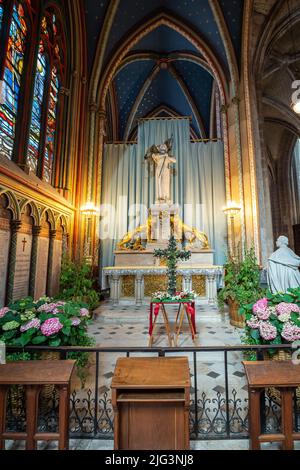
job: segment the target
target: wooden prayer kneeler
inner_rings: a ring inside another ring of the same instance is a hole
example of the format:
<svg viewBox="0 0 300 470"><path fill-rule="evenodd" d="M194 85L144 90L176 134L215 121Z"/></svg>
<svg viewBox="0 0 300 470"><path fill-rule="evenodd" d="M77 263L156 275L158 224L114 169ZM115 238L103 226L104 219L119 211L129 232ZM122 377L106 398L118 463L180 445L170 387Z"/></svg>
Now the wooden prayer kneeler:
<svg viewBox="0 0 300 470"><path fill-rule="evenodd" d="M260 444L263 442L282 442L282 448L285 450L294 450L294 440L300 440L300 433L294 432L293 425L293 400L295 388L300 385L300 365L293 364L292 360L290 361L247 361L243 362L245 369L248 382L249 392L249 416L250 446L251 450L260 450ZM261 393L270 387L276 387L281 393L281 433L275 434L261 434L260 401Z"/></svg>
<svg viewBox="0 0 300 470"><path fill-rule="evenodd" d="M188 359L181 357L175 358L122 358L117 361L115 372L112 382L112 404L114 412L114 438L115 450L189 450L190 446L189 439L190 378Z"/></svg>
<svg viewBox="0 0 300 470"><path fill-rule="evenodd" d="M69 422L70 400L70 384L75 362L71 360L63 361L41 361L12 362L4 365L0 365L0 450L5 449L5 440L22 440L26 441L26 450L36 450L37 446L37 441L59 441L59 450L67 450L69 446ZM39 433L37 429L38 411L38 400L40 391L43 385L55 385L59 393L59 428L58 433ZM26 399L26 432L6 432L6 400L8 388L12 385L21 385L25 387Z"/></svg>

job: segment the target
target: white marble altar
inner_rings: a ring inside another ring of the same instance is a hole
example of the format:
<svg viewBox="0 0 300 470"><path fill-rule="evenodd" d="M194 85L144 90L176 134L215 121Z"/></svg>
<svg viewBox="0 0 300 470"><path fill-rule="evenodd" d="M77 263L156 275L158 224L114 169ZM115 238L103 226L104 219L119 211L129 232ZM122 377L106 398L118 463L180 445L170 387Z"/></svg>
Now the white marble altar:
<svg viewBox="0 0 300 470"><path fill-rule="evenodd" d="M144 303L148 304L150 299L144 296L144 281L146 276L159 276L166 275L167 268L162 266L130 266L124 267L117 266L113 267L107 267L103 269L103 273L102 286L111 288L111 300L114 305L118 305L122 301L133 302L138 306ZM223 277L223 266L187 265L178 267L178 276L182 276L182 290L193 290L193 276L204 276L206 280L206 296L197 300L213 305L216 303L218 281ZM121 299L121 281L123 276L133 276L135 280L135 295L134 299Z"/></svg>

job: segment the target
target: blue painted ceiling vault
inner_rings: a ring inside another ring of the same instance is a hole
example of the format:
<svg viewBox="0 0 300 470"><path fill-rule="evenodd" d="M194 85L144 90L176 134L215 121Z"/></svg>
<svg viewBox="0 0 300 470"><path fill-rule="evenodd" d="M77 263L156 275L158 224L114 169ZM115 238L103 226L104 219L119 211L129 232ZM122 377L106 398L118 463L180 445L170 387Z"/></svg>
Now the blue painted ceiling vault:
<svg viewBox="0 0 300 470"><path fill-rule="evenodd" d="M127 140L134 134L138 118L172 115L183 116L191 116L191 128L193 137L204 138L214 136L212 128L212 101L215 94L215 81L210 69L197 49L184 37L178 32L165 25L161 25L145 36L131 50L120 67L110 86L108 99L109 103L110 122L114 121L114 131L110 130L110 140ZM228 59L218 26L208 0L120 0L110 31L104 54L104 68L108 64L111 58L131 32L162 11L167 13L189 27L191 31L198 34L211 50L223 69L225 76L229 81L229 66ZM110 0L85 0L85 4L89 69L92 74L93 64L97 62L96 51L101 31L107 18ZM219 5L232 42L238 66L240 63L244 0L219 0Z"/></svg>

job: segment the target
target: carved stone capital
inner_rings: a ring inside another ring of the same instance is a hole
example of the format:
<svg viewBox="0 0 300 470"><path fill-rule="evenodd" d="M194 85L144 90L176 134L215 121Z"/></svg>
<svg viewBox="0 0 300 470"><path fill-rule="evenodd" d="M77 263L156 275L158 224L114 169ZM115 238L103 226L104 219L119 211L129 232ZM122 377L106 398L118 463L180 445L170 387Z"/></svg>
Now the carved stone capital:
<svg viewBox="0 0 300 470"><path fill-rule="evenodd" d="M93 102L89 104L89 111L92 113L96 113L98 109L98 107L97 103Z"/></svg>
<svg viewBox="0 0 300 470"><path fill-rule="evenodd" d="M239 104L241 100L238 96L234 96L236 97L233 97L231 102L233 102L231 103L235 105L239 105Z"/></svg>
<svg viewBox="0 0 300 470"><path fill-rule="evenodd" d="M228 104L224 104L220 107L220 111L222 114L226 114L229 108L229 105Z"/></svg>
<svg viewBox="0 0 300 470"><path fill-rule="evenodd" d="M21 220L11 220L10 223L12 233L17 233L20 229L22 224Z"/></svg>
<svg viewBox="0 0 300 470"><path fill-rule="evenodd" d="M60 92L61 95L66 96L70 96L70 89L63 87L61 87L59 92Z"/></svg>
<svg viewBox="0 0 300 470"><path fill-rule="evenodd" d="M34 237L38 237L40 235L42 228L41 226L33 226L32 231L33 238Z"/></svg>
<svg viewBox="0 0 300 470"><path fill-rule="evenodd" d="M50 230L50 239L55 239L56 237L57 231L55 230Z"/></svg>

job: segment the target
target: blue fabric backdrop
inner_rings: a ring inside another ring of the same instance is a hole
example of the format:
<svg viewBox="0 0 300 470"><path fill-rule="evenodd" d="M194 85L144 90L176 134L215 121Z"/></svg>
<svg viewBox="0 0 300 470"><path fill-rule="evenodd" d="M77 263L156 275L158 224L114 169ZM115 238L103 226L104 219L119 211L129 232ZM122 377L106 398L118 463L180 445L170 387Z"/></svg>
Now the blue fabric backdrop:
<svg viewBox="0 0 300 470"><path fill-rule="evenodd" d="M155 181L153 168L143 158L150 145L162 143L173 135L174 142L172 152L177 160L173 176L171 189L174 201L182 207L181 216L185 223L207 233L212 248L216 251L215 258L215 264L224 264L227 244L227 223L222 208L226 203L225 189L224 154L222 142L196 143L190 143L189 119L175 119L173 120L150 120L140 121L137 145L115 144L109 144L105 146L103 162L102 204L112 205L116 209L108 216L109 208L106 212L111 238L102 242L102 267L115 265L113 252L118 241L124 236L126 232L145 222L147 215L147 210L155 201ZM144 205L142 214L132 205ZM128 211L131 207L131 215L123 217Z"/></svg>

